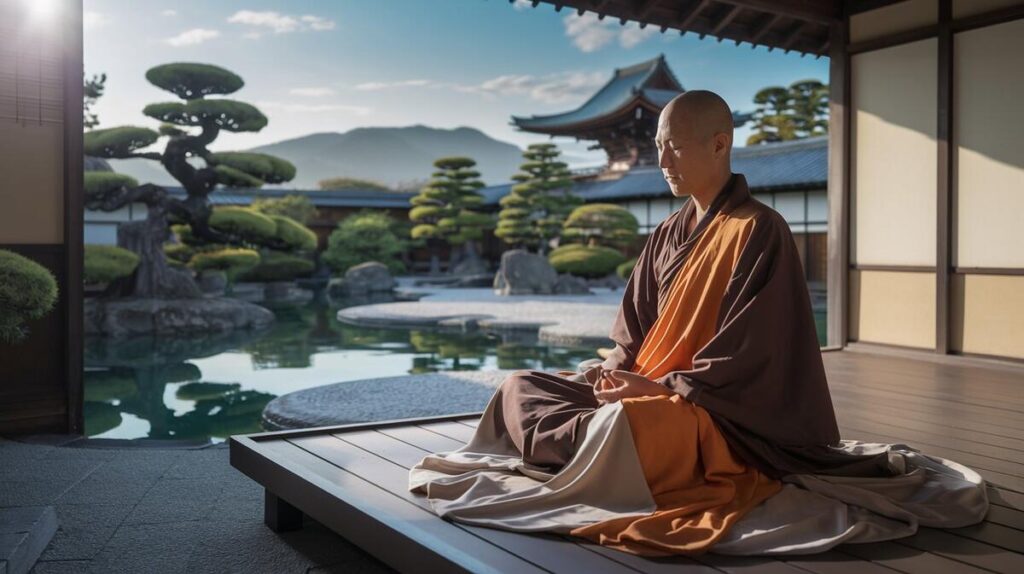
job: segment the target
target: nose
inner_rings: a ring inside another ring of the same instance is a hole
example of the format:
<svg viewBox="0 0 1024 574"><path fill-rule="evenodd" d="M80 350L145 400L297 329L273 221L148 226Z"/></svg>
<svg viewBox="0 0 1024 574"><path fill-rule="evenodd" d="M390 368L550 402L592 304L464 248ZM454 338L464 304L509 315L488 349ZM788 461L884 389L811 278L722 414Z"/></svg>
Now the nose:
<svg viewBox="0 0 1024 574"><path fill-rule="evenodd" d="M669 146L663 146L659 153L659 167L663 168L667 168L672 167L671 163L668 156L669 150Z"/></svg>

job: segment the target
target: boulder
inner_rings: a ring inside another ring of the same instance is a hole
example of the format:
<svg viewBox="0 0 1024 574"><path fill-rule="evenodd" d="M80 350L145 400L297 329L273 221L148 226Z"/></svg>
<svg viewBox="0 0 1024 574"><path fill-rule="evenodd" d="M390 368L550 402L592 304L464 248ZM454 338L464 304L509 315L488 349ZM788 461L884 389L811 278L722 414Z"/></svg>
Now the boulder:
<svg viewBox="0 0 1024 574"><path fill-rule="evenodd" d="M224 294L227 284L227 278L224 271L214 270L203 270L198 277L198 284L203 293L211 293L219 296Z"/></svg>
<svg viewBox="0 0 1024 574"><path fill-rule="evenodd" d="M530 253L524 250L516 249L503 252L499 269L495 276L493 285L496 295L507 295L551 294L555 292L555 286L559 276L544 256Z"/></svg>
<svg viewBox="0 0 1024 574"><path fill-rule="evenodd" d="M585 281L588 286L593 288L600 287L616 290L625 287L626 281L614 273L604 277L587 279Z"/></svg>
<svg viewBox="0 0 1024 574"><path fill-rule="evenodd" d="M274 314L266 308L250 303L230 298L172 299L126 298L122 299L91 299L86 301L84 312L85 331L87 335L100 335L116 337L138 335L178 335L222 333L238 329L258 329L270 325L274 320Z"/></svg>
<svg viewBox="0 0 1024 574"><path fill-rule="evenodd" d="M384 264L377 262L366 262L352 267L347 270L342 278L333 279L327 284L328 296L335 299L349 297L366 296L371 294L392 292L397 284Z"/></svg>
<svg viewBox="0 0 1024 574"><path fill-rule="evenodd" d="M588 287L588 283L585 279L568 274L560 274L555 282L554 293L559 294L588 294L592 293Z"/></svg>

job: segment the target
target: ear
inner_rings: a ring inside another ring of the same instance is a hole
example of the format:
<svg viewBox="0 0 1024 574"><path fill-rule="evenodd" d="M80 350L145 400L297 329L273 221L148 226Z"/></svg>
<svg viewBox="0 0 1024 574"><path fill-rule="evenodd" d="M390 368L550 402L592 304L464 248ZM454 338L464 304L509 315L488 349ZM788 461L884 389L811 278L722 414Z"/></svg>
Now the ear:
<svg viewBox="0 0 1024 574"><path fill-rule="evenodd" d="M722 132L714 134L714 143L713 152L715 157L721 157L728 153L731 144L729 136Z"/></svg>

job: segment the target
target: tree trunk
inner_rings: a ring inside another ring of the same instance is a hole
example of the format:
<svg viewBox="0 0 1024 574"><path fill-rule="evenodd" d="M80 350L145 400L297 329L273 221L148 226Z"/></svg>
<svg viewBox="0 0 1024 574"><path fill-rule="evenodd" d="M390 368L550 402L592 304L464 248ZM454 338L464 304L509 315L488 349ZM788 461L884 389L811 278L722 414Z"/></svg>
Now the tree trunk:
<svg viewBox="0 0 1024 574"><path fill-rule="evenodd" d="M152 208L146 220L124 223L119 226L117 234L118 246L134 252L139 256L139 263L133 275L113 282L108 294L146 298L172 299L187 298L202 298L202 293L189 274L169 266L164 255L163 244L169 234L165 214L161 208Z"/></svg>

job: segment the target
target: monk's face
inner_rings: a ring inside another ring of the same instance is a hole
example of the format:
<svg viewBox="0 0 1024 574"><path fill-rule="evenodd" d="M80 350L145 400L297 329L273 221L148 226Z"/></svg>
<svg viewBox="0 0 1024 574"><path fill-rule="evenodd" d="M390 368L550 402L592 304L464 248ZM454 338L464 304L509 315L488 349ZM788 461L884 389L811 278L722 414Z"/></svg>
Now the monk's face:
<svg viewBox="0 0 1024 574"><path fill-rule="evenodd" d="M697 110L688 110L684 102L673 102L680 105L669 105L661 113L655 140L659 158L659 165L673 195L679 198L695 194L702 197L711 189L724 166L728 169L730 137L724 130L709 126L707 121L701 122Z"/></svg>

